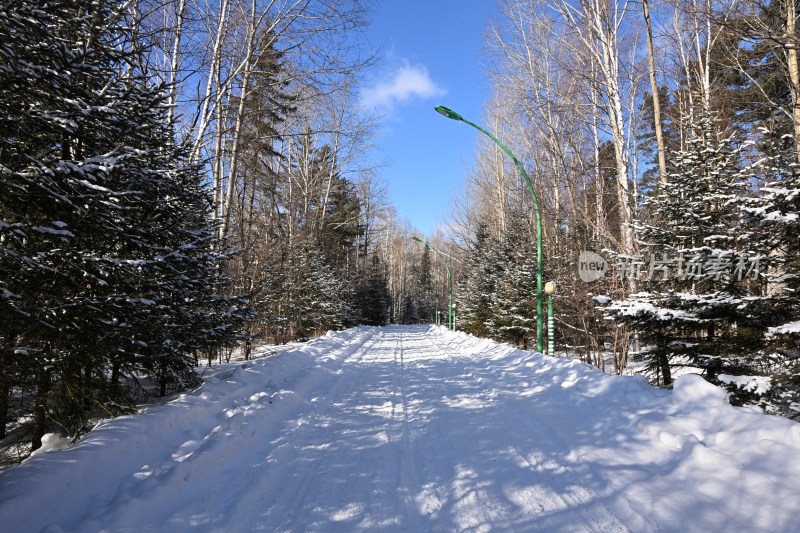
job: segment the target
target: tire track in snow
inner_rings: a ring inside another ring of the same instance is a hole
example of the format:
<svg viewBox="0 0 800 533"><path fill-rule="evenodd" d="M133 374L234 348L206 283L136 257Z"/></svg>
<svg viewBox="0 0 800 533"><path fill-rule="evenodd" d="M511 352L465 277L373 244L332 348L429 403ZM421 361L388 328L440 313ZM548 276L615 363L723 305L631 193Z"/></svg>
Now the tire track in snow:
<svg viewBox="0 0 800 533"><path fill-rule="evenodd" d="M225 527L231 530L250 531L262 529L268 524L277 531L299 531L295 522L308 514L307 503L321 500L314 497L314 482L330 469L330 442L324 442L327 431L318 432L319 428L326 430L333 422L326 420L326 410L336 406L336 402L349 395L361 384L363 376L368 367L364 363L385 334L379 330L373 330L349 356L341 362L335 373L336 378L327 390L309 389L309 394L315 395L307 402L302 402L305 408L295 413L296 417L287 420L284 426L286 430L270 443L274 448L267 451L264 464L268 466L265 475L258 477L247 488L229 514ZM264 514L254 518L243 514L249 510L260 506L266 506ZM286 464L296 467L287 480ZM361 365L355 377L350 376L350 369ZM353 511L344 508L340 517L344 518Z"/></svg>
<svg viewBox="0 0 800 533"><path fill-rule="evenodd" d="M421 531L421 526L418 519L418 513L415 500L419 484L416 475L416 463L412 446L412 436L410 430L409 415L410 405L408 395L408 380L406 369L405 353L402 332L398 337L397 344L394 354L394 360L399 369L399 385L398 387L396 375L393 380L394 395L399 389L400 403L402 409L401 428L402 450L400 470L400 493L405 501L408 531Z"/></svg>
<svg viewBox="0 0 800 533"><path fill-rule="evenodd" d="M375 330L359 335L332 351L326 351L317 366L301 376L297 383L256 383L244 388L228 387L226 394L207 407L222 412L222 419L218 425L209 429L190 429L192 439L179 443L170 456L143 466L139 472L128 478L116 490L109 504L95 508L75 529L83 531L96 531L96 521L110 510L116 509L115 523L120 524L116 531L134 531L159 524L166 530L180 530L186 523L207 528L217 524L233 523L239 518L231 515L249 495L252 486L257 484L258 472L263 464L256 462L272 449L275 434L282 435L288 418L290 424L297 413L302 412L308 391L334 385L341 369L355 358L363 358L366 345L374 342ZM241 364L241 368L222 372L221 379L234 379L236 373L245 371L253 365L264 365L268 360ZM218 487L220 492L210 494L206 490L215 479L232 480L232 485ZM292 385L292 393L280 388L271 394L264 389ZM119 513L119 502L126 502L123 513ZM205 393L201 390L197 392L202 398Z"/></svg>
<svg viewBox="0 0 800 533"><path fill-rule="evenodd" d="M515 389L507 390L517 377L505 369L506 359L489 363L473 354L465 357L458 345L426 332L398 329L394 331L373 330L350 341L335 352L322 354L323 364L295 382L270 384L279 387L289 386L293 391L281 398L262 390L246 398L229 393L225 398L227 418L201 438L197 448L183 444L172 453L174 459L141 471L145 478L121 489L118 495L131 500L130 512L118 517L119 532L160 524L194 524L204 529L300 531L388 529L410 531L480 531L489 527L505 530L523 529L529 517L487 488L475 456L487 452L486 433L478 428L475 442L450 433L450 421L434 412L439 408L447 409L470 425L482 418L477 404L513 403ZM529 510L540 509L545 522L549 513L571 509L570 524L576 526L576 512L587 530L616 531L615 520L600 520L580 508L594 497L590 492L561 494L545 485L541 489L516 491L516 504ZM537 462L507 438L496 440L487 439L493 450L540 477L554 474L580 481L580 476L561 464L546 461L553 451L547 447ZM552 442L557 449L565 442L543 422L533 422L511 405L502 411L502 420L514 419L516 432L527 442ZM234 481L212 495L199 492L216 478ZM360 441L371 441L361 450L344 448ZM165 512L163 500L171 498L171 509ZM253 517L249 511L260 508L265 510ZM276 403L259 406L271 397ZM346 479L351 472L360 478ZM84 530L94 529L91 520Z"/></svg>

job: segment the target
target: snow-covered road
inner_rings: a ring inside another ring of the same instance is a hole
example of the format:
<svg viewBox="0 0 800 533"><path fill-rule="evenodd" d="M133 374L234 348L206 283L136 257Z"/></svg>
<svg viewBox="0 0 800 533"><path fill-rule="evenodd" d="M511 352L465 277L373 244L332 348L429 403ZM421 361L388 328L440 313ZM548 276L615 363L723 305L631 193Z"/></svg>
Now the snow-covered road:
<svg viewBox="0 0 800 533"><path fill-rule="evenodd" d="M20 466L0 474L0 528L4 531L344 531L799 531L800 424L727 406L723 393L693 375L679 379L674 392L654 390L643 379L608 376L578 362L551 358L428 326L396 326L381 328L360 327L326 336L270 358L222 368L198 390L138 415L109 421L70 450L39 454Z"/></svg>

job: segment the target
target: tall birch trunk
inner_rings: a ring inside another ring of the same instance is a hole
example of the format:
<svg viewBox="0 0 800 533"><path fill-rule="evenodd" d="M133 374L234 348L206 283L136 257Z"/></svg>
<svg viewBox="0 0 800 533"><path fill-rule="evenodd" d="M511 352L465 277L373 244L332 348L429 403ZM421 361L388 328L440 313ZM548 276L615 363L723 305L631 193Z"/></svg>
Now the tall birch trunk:
<svg viewBox="0 0 800 533"><path fill-rule="evenodd" d="M650 82L652 94L652 102L654 118L654 127L657 146L659 171L659 181L662 185L667 182L666 154L663 136L663 129L661 115L660 97L657 83L651 20L648 0L642 0L642 5L647 37L648 61L648 66Z"/></svg>
<svg viewBox="0 0 800 533"><path fill-rule="evenodd" d="M180 45L183 29L186 4L186 0L179 0L178 7L176 13L173 44L170 61L170 69L168 81L168 119L170 124L173 122L175 114L176 97L177 87L177 72L179 67L180 49Z"/></svg>
<svg viewBox="0 0 800 533"><path fill-rule="evenodd" d="M796 24L795 18L796 14L796 0L787 0L786 13L786 27L787 41L786 45L787 53L787 60L790 83L790 88L792 100L792 114L795 138L795 148L797 161L800 165L800 74L798 63Z"/></svg>
<svg viewBox="0 0 800 533"><path fill-rule="evenodd" d="M618 6L613 0L585 0L580 2L580 10L565 0L556 0L555 6L575 33L578 43L566 43L581 54L589 54L587 59L598 66L598 83L601 88L605 111L614 149L616 168L617 199L619 204L621 245L623 254L631 255L635 253L634 238L632 226L633 216L629 178L629 156L627 149L625 118L623 114L622 95L620 82L619 47L619 34L626 8ZM635 288L635 280L630 280L631 291Z"/></svg>
<svg viewBox="0 0 800 533"><path fill-rule="evenodd" d="M206 132L209 126L214 109L211 105L212 100L218 103L222 93L219 73L221 69L221 49L230 7L229 0L221 0L217 27L205 91L196 120L199 121L196 131L196 135L190 158L193 162L199 160L201 151L203 147ZM215 182L215 187L220 185ZM216 89L216 96L213 94Z"/></svg>

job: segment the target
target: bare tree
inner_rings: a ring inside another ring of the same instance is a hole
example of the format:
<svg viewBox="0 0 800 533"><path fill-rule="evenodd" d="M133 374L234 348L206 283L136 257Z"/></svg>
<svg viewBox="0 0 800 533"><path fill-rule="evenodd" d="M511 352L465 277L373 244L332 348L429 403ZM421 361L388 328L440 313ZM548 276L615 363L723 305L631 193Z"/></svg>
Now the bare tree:
<svg viewBox="0 0 800 533"><path fill-rule="evenodd" d="M554 0L553 7L561 17L570 38L564 41L572 50L597 66L598 70L598 83L604 104L605 121L610 130L615 155L617 195L620 213L620 233L622 237L622 252L631 255L635 253L634 239L632 225L634 218L629 171L629 149L626 134L626 120L623 108L623 98L624 86L620 63L622 55L620 45L625 18L627 14L627 4L620 4L615 0L583 0L574 4L561 0Z"/></svg>
<svg viewBox="0 0 800 533"><path fill-rule="evenodd" d="M662 184L666 182L667 178L666 153L662 123L661 108L658 83L657 84L655 55L653 39L652 23L650 13L649 0L642 0L643 17L645 22L648 56L648 68L651 88L654 122L654 127L657 149L659 172L659 180Z"/></svg>

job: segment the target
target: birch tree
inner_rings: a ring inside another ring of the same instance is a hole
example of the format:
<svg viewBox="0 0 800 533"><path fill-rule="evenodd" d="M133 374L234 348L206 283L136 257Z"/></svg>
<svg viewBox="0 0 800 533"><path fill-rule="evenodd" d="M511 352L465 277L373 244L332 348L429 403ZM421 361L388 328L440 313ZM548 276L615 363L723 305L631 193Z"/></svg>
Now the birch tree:
<svg viewBox="0 0 800 533"><path fill-rule="evenodd" d="M666 150L662 122L662 115L658 84L656 74L657 75L653 35L653 26L650 14L649 0L642 0L643 17L645 24L648 60L648 70L651 90L654 122L654 131L656 140L659 172L659 182L663 185L667 179Z"/></svg>
<svg viewBox="0 0 800 533"><path fill-rule="evenodd" d="M614 0L584 0L574 3L558 0L554 0L553 7L560 16L569 33L565 35L564 44L568 46L577 54L597 66L599 92L603 101L605 123L610 130L615 156L617 196L620 212L620 233L622 237L622 252L633 256L635 249L632 225L634 215L629 173L630 155L627 133L626 118L623 107L624 93L631 88L626 86L621 69L621 39L628 7Z"/></svg>

